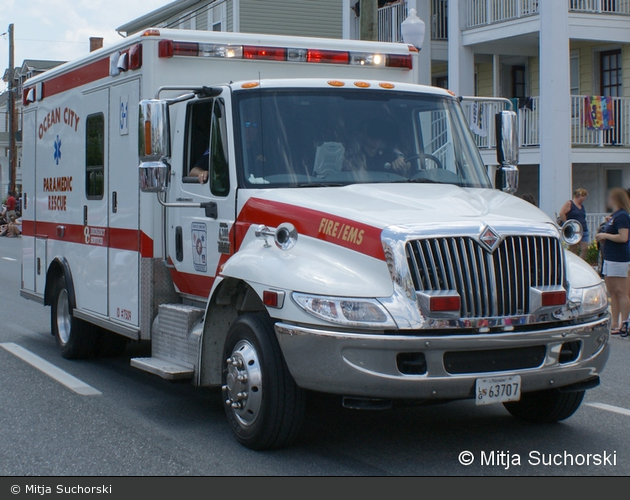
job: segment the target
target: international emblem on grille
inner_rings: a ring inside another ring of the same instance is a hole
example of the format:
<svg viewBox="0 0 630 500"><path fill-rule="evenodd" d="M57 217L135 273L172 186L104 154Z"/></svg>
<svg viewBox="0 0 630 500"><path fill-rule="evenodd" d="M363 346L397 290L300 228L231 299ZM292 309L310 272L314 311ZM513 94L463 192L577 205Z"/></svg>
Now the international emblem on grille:
<svg viewBox="0 0 630 500"><path fill-rule="evenodd" d="M491 253L496 249L500 241L500 237L490 226L486 226L480 234L479 239L480 243L488 249Z"/></svg>

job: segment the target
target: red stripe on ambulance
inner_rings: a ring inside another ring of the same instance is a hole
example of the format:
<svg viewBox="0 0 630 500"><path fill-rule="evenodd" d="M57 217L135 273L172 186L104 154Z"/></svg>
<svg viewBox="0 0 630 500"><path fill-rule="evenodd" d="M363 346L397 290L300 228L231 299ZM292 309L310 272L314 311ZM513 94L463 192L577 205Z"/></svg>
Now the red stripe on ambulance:
<svg viewBox="0 0 630 500"><path fill-rule="evenodd" d="M295 226L299 234L305 235L335 244L380 260L385 260L381 239L382 229L327 213L298 206L255 198L250 198L241 211L236 222L236 246L239 248L251 224L264 224L270 227L276 227L282 223L289 222Z"/></svg>

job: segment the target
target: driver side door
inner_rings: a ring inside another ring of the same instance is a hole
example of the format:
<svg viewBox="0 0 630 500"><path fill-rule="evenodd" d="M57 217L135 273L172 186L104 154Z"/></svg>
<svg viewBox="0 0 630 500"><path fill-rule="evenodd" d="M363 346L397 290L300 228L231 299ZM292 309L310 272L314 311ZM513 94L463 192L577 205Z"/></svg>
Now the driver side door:
<svg viewBox="0 0 630 500"><path fill-rule="evenodd" d="M205 203L209 208L170 208L168 220L168 244L169 259L173 266L171 274L179 292L192 297L207 299L217 273L221 256L233 253L233 242L230 235L235 215L236 179L231 173L230 167L228 122L226 98L196 99L186 105L184 148L181 169L175 169L173 181L169 194L171 203ZM195 166L208 171L208 182L201 184L197 176L189 175Z"/></svg>

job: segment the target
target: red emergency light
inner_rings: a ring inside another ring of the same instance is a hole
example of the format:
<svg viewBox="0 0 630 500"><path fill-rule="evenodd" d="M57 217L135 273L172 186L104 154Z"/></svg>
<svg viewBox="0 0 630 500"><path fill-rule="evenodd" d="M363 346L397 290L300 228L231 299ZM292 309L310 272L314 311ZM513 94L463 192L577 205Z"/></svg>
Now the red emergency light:
<svg viewBox="0 0 630 500"><path fill-rule="evenodd" d="M350 53L346 52L329 50L320 50L310 49L307 51L306 60L307 62L316 63L343 64L349 64L350 60Z"/></svg>
<svg viewBox="0 0 630 500"><path fill-rule="evenodd" d="M562 306L566 304L567 299L565 290L559 290L555 291L547 291L542 293L541 303L543 307L549 307Z"/></svg>
<svg viewBox="0 0 630 500"><path fill-rule="evenodd" d="M438 295L435 295L430 297L429 307L431 312L453 312L460 311L461 307L461 301L460 296L456 295L446 295L442 296Z"/></svg>
<svg viewBox="0 0 630 500"><path fill-rule="evenodd" d="M287 49L283 48L269 47L243 46L243 59L273 60L274 61L286 61L287 57Z"/></svg>

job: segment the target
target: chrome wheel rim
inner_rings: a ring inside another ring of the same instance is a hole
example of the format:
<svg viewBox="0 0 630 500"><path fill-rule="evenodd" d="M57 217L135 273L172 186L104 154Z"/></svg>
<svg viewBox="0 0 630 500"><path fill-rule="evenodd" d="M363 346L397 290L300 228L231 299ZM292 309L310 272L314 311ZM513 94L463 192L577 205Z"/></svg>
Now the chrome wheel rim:
<svg viewBox="0 0 630 500"><path fill-rule="evenodd" d="M66 345L69 340L71 329L71 319L69 309L68 292L64 289L60 291L57 301L57 327L59 339L62 345Z"/></svg>
<svg viewBox="0 0 630 500"><path fill-rule="evenodd" d="M251 426L258 418L261 409L263 389L262 384L262 373L258 355L253 345L248 340L241 340L235 346L230 357L226 360L227 366L226 385L222 386L226 398L225 403L242 426Z"/></svg>

